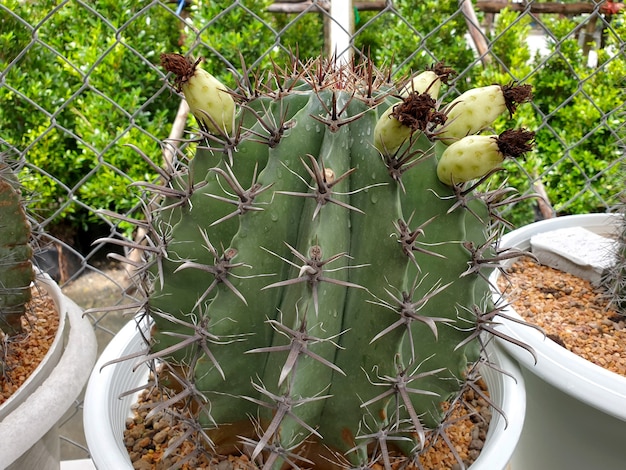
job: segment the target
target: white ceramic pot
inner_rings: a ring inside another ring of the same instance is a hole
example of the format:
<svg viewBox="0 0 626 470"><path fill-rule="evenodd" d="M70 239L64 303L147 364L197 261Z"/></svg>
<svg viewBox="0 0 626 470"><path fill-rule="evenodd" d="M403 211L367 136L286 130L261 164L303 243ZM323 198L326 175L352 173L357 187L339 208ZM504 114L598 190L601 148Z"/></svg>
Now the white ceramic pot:
<svg viewBox="0 0 626 470"><path fill-rule="evenodd" d="M118 398L125 392L136 388L147 382L148 369L143 365L133 371L137 361L127 361L103 367L103 365L122 356L143 350L145 346L139 335L135 321L131 321L111 341L97 362L89 382L85 398L83 415L87 442L92 459L98 470L132 470L133 468L123 442L123 436L126 420L131 414L130 407L136 400L137 394ZM489 352L491 360L502 369L510 373L510 377L486 368L483 372L490 394L500 408L504 410L508 420L508 427L502 416L494 412L486 443L479 457L470 470L502 470L506 468L521 433L525 410L525 395L523 379L519 368L501 351L494 347L490 347ZM149 329L145 324L140 326L144 332Z"/></svg>
<svg viewBox="0 0 626 470"><path fill-rule="evenodd" d="M526 385L527 401L526 421L519 444L512 460L512 469L586 470L600 468L604 470L622 470L626 468L626 455L623 447L626 434L626 377L613 373L578 356L548 339L536 329L501 319L503 332L531 346L537 354L537 364L528 352L503 341L502 346L521 364ZM582 227L599 234L610 234L615 232L616 215L590 214L586 215L565 216L534 223L511 232L502 238L501 248L514 247L527 250L530 246L530 237L536 234L568 227ZM509 306L504 311L507 315L522 318ZM495 286L499 273L495 272L490 279ZM495 298L500 297L496 291Z"/></svg>
<svg viewBox="0 0 626 470"><path fill-rule="evenodd" d="M93 328L89 320L82 317L82 309L63 294L57 284L48 275L37 273L37 281L52 297L60 316L59 329L49 351L43 360L27 380L0 408L0 468L15 470L58 470L60 466L60 445L58 429L58 422L80 394L90 374L97 355L97 345Z"/></svg>

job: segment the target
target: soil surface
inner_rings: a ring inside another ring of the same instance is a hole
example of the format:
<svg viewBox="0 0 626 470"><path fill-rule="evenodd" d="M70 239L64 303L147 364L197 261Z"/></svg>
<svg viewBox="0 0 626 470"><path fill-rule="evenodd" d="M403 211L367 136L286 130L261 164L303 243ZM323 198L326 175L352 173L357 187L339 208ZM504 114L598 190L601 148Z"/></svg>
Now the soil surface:
<svg viewBox="0 0 626 470"><path fill-rule="evenodd" d="M26 380L38 366L48 351L57 333L59 322L59 317L52 299L43 289L39 289L35 286L32 290L32 299L27 308L27 313L22 319L23 333L16 338L0 338L0 353L2 357L0 361L0 404L7 400Z"/></svg>
<svg viewBox="0 0 626 470"><path fill-rule="evenodd" d="M551 339L572 352L608 370L626 376L626 318L610 307L604 293L586 281L567 273L545 266L540 265L527 257L511 265L506 276L501 276L499 280L499 289L507 293L509 301L514 308L525 320L542 328Z"/></svg>
<svg viewBox="0 0 626 470"><path fill-rule="evenodd" d="M160 401L159 392L150 393L146 391L141 394L133 409L133 417L127 420L124 442L129 452L135 470L154 470L165 469L173 466L184 470L201 469L232 470L251 470L259 468L246 456L226 456L209 458L204 454L183 463L195 447L193 443L197 436L192 435L179 446L171 455L164 455L169 443L175 442L184 432L179 425L174 423L168 412L161 412L149 417L146 405ZM457 402L448 420L453 424L446 428L447 438L467 467L472 464L479 455L485 441L492 413L487 401L472 389L464 394L464 404ZM440 436L427 442L427 450L419 457L423 470L458 470L462 468L456 459L448 444ZM414 470L419 467L411 464L407 465L406 458L399 456L392 456L392 469ZM384 468L382 459L371 466L372 470L380 470ZM485 383L478 383L486 395ZM350 468L346 464L332 468ZM449 408L444 403L444 410Z"/></svg>

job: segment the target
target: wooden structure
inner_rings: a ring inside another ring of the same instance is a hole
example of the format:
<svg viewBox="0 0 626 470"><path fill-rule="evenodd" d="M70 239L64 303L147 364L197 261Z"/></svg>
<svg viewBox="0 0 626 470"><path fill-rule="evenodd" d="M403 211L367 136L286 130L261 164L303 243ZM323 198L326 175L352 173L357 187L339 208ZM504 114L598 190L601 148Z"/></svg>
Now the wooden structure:
<svg viewBox="0 0 626 470"><path fill-rule="evenodd" d="M524 11L528 10L533 13L575 15L589 13L593 12L596 7L595 3L591 1L570 3L554 2L538 3L540 2L523 2L519 3L506 0L495 0L489 1L483 0L479 0L474 3L476 9L485 13L497 13L506 8L516 11ZM276 13L301 13L309 8L313 11L321 9L329 11L330 7L330 1L328 0L314 3L310 0L278 0L268 7L268 11ZM353 7L360 11L380 11L387 7L389 2L384 0L374 0L370 1L353 1ZM605 3L610 4L621 5L617 3L606 1Z"/></svg>

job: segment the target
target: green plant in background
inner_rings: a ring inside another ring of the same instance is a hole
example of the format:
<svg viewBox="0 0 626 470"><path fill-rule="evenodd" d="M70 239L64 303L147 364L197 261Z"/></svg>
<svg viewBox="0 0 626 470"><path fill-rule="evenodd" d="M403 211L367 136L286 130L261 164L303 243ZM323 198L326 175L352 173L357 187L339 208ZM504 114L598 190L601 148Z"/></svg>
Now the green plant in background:
<svg viewBox="0 0 626 470"><path fill-rule="evenodd" d="M21 332L21 320L26 310L26 306L31 298L31 283L35 277L31 261L33 252L30 243L30 225L27 219L19 183L15 171L15 163L8 160L6 154L0 153L0 344L0 351L7 341ZM0 369L4 370L2 366L2 355L0 355Z"/></svg>
<svg viewBox="0 0 626 470"><path fill-rule="evenodd" d="M263 66L271 68L271 59L280 59L280 52L272 51L273 45L280 43L285 49L296 48L298 37L311 47L302 51L304 57L319 53L323 39L320 35L321 19L297 22L278 39L275 33L288 22L288 15L271 16L264 10L270 2L250 2L246 11L230 2L196 2L190 6L191 16L181 30L182 21L171 9L154 5L144 6L136 2L103 0L83 4L45 0L35 3L10 0L0 8L0 67L6 87L0 87L0 118L4 123L0 148L18 148L26 154L27 162L21 177L25 186L36 196L31 209L52 233L64 238L69 223L71 233L104 223L96 211L104 209L123 212L133 209L139 200L128 187L129 182L156 178L156 172L144 162L135 158L135 152L125 144L137 145L151 155L161 153L159 139L173 121L179 101L168 92L164 93L161 73L151 66L159 62L155 51L176 49L183 42L193 50L200 44L219 44L220 50L233 52L225 57L235 64L240 64L239 51L247 57L264 57ZM224 71L219 78L234 85L235 79L205 47L193 52L207 57L207 69ZM37 41L32 45L33 31L27 24L37 27ZM262 25L259 18L276 25L274 30ZM130 230L129 225L121 223L122 230Z"/></svg>
<svg viewBox="0 0 626 470"><path fill-rule="evenodd" d="M324 456L336 460L341 455L362 466L380 458L389 469L390 444L412 459L427 447L427 440L451 423L440 403L461 398L463 392L474 387L489 334L513 341L492 327L497 312L490 300L487 276L503 256L492 248L502 230L495 206L508 191L504 186L481 194L475 187L499 169L505 156L519 156L530 149L533 132L512 129L497 135L475 135L500 114L529 98L528 88L489 87L471 92L477 106L439 106L436 97L452 71L441 65L418 76L409 86L399 90L368 62L341 67L318 58L303 68L296 61L282 74L261 79L251 73L245 87L232 92L214 88L214 80L197 70L197 63L175 54L163 55L163 66L177 77L174 85L185 93L204 131L189 165L162 171L164 186L143 183L152 195L146 203L146 244L110 238L105 241L142 250L149 261L140 271L147 299L141 310L155 320L148 361L158 358L165 366L157 382L180 392L160 407L180 403L177 412L205 437L195 452L226 453L249 444L253 461L263 456L264 468L281 468L285 463L326 464ZM486 123L476 126L475 114L488 110ZM189 92L204 87L212 91L202 97ZM369 456L368 444L381 444Z"/></svg>
<svg viewBox="0 0 626 470"><path fill-rule="evenodd" d="M266 11L271 1L191 1L184 20L160 2L144 5L137 2L102 0L87 3L43 1L34 3L9 0L0 6L0 68L2 76L0 120L4 123L0 148L17 149L27 157L21 180L37 196L32 208L50 231L61 234L54 226L70 224L75 232L104 222L94 211L108 209L123 213L135 206L138 197L126 188L129 181L156 178L154 170L136 158L126 143L134 143L153 156L161 151L158 140L173 121L179 99L164 91L155 51L183 48L195 56L205 58L204 67L233 88L241 78L223 66L225 60L237 68L242 54L246 62L267 71L289 65L288 50L297 51L303 63L323 50L323 14L313 12L300 15L273 14ZM533 85L541 97L533 107L526 107L512 119L503 117L493 125L496 132L512 125L538 128L536 151L522 165L507 163L510 184L521 191L531 191L528 180L546 174L541 181L558 213L576 213L603 210L615 192L617 173L614 132L619 120L612 111L624 98L623 87L617 86L626 68L624 58L618 54L624 37L624 13L614 15L604 49L598 49L600 69L589 68L575 37L570 35L584 18L540 18L556 39L566 38L549 58L531 58L527 42L530 29L529 16L505 10L497 15L490 47L496 58L488 68L471 67L477 59L466 37L467 25L455 2L422 2L396 1L392 12L359 12L354 44L380 64L395 63L393 73L400 78L438 61L453 63L463 72L448 92L452 97L472 87L519 80ZM533 220L533 203L522 201L508 216L516 226Z"/></svg>
<svg viewBox="0 0 626 470"><path fill-rule="evenodd" d="M201 1L192 3L189 10L190 16L184 28L185 48L192 56L203 57L205 61L203 67L229 86L236 86L236 78L231 70L224 67L224 61L239 68L242 56L248 65L254 69L271 70L274 64L282 66L289 62L290 58L286 51L296 53L303 62L317 55L324 49L323 20L320 14L307 13L299 17L293 15L268 13L267 7L274 2L270 0L233 2L229 0Z"/></svg>
<svg viewBox="0 0 626 470"><path fill-rule="evenodd" d="M139 2L100 0L85 4L47 0L32 3L10 0L0 10L0 68L5 86L0 87L0 120L3 124L1 146L20 149L26 157L27 163L20 178L25 186L36 195L31 209L40 219L52 224L48 228L54 233L57 225L70 225L75 230L83 230L92 224L101 224L103 220L94 214L93 209L129 210L137 204L137 198L128 191L129 182L154 177L154 172L146 163L136 159L134 151L124 144L132 142L153 154L161 151L158 138L173 120L178 103L166 93L155 99L163 89L162 74L149 64L159 62L154 50L175 47L180 39L179 21L172 11L160 6L143 10ZM33 41L35 25L37 41Z"/></svg>
<svg viewBox="0 0 626 470"><path fill-rule="evenodd" d="M470 87L479 69L469 67L475 60L475 55L464 35L467 29L464 17L458 14L458 4L454 2L440 2L432 0L417 2L406 0L394 1L394 8L399 14L379 15L375 12L363 12L359 14L360 20L356 27L354 46L369 55L371 59L380 64L394 64L394 73L400 76L408 76L412 70L421 70L437 62L454 63L457 70L463 71L463 79L455 85L462 91Z"/></svg>
<svg viewBox="0 0 626 470"><path fill-rule="evenodd" d="M626 100L623 83L626 72L626 59L619 52L619 41L626 37L624 14L615 17L612 23L613 31L608 37L605 47L597 50L599 68L590 67L576 36L571 33L577 29L579 19L542 17L545 27L554 35L554 41L549 41L547 54L531 57L528 42L530 31L529 19L516 12L504 10L498 15L492 38L498 38L491 47L500 61L489 66L478 83L482 85L511 78L531 84L537 96L532 107L523 107L513 120L508 116L501 117L494 125L496 131L511 125L522 125L537 129L535 150L522 162L508 162L507 175L509 184L523 192L531 192L530 181L540 178L550 202L560 215L603 211L615 203L615 196L621 189L620 161L623 157L618 149L618 129L621 122L619 104ZM534 202L524 201L511 210L507 217L517 226L532 222L535 217Z"/></svg>

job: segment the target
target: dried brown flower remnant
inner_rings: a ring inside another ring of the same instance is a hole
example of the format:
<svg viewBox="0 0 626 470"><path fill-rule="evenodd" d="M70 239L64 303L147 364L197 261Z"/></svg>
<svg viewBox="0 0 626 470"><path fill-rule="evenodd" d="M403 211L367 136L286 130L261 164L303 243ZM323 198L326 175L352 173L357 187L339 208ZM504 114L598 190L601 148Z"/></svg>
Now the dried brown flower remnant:
<svg viewBox="0 0 626 470"><path fill-rule="evenodd" d="M166 71L173 73L176 77L174 83L175 88L180 92L182 89L182 85L189 81L192 76L193 76L198 65L203 59L199 59L194 62L187 58L179 54L169 53L165 53L160 55L161 64Z"/></svg>
<svg viewBox="0 0 626 470"><path fill-rule="evenodd" d="M431 69L440 79L443 84L448 84L450 80L453 76L457 75L457 73L453 68L446 66L444 63L440 62L434 65Z"/></svg>
<svg viewBox="0 0 626 470"><path fill-rule="evenodd" d="M407 98L402 102L393 108L392 116L396 118L400 123L408 127L413 131L426 131L432 125L440 125L445 123L446 118L445 114L437 111L436 102L428 93L411 92Z"/></svg>
<svg viewBox="0 0 626 470"><path fill-rule="evenodd" d="M497 139L498 148L505 157L518 158L522 156L526 153L532 150L535 136L534 132L523 129L515 129L513 130L506 130L499 135Z"/></svg>
<svg viewBox="0 0 626 470"><path fill-rule="evenodd" d="M532 86L527 84L518 86L510 84L502 86L502 91L507 109L512 117L515 112L518 105L523 103L528 102L532 99Z"/></svg>

